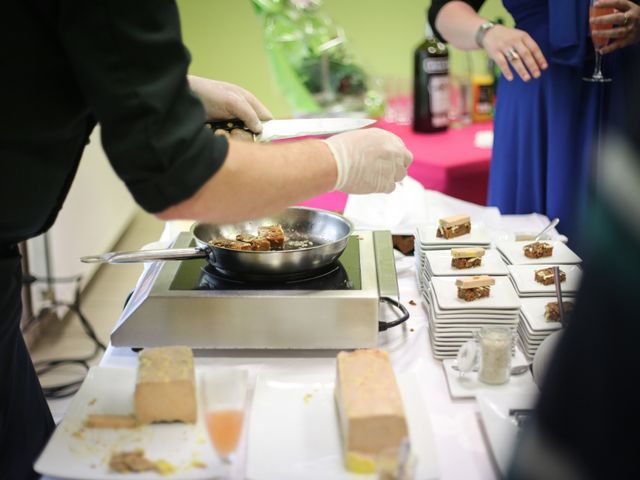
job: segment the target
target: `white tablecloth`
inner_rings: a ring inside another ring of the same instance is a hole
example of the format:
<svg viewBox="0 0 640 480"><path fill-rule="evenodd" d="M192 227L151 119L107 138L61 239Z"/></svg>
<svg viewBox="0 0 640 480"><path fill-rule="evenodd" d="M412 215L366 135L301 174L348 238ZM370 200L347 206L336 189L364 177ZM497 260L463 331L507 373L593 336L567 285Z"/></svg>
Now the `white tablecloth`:
<svg viewBox="0 0 640 480"><path fill-rule="evenodd" d="M432 358L428 337L428 328L426 314L421 305L419 292L416 283L413 257L400 257L397 262L399 288L401 293L401 300L410 311L411 316L404 328L397 327L381 334L379 346L389 351L395 369L398 373L414 369L421 371L421 392L425 402L424 408L429 414L438 451L438 464L442 479L490 479L498 477L489 449L483 437L475 400L452 400L449 395L445 377L441 362ZM284 372L321 372L331 374L335 371L335 355L322 357L312 356L303 352L272 355L266 351L258 355L245 356L241 353L232 356L217 352L196 352L196 365L235 365L249 368L253 373ZM99 365L114 367L134 367L138 364L136 354L128 348L116 348L109 346ZM393 312L387 312L387 321L393 318ZM410 304L411 299L415 302L415 306Z"/></svg>
<svg viewBox="0 0 640 480"><path fill-rule="evenodd" d="M449 394L442 363L432 358L428 335L427 318L420 301L413 257L405 257L396 252L398 279L401 300L412 315L406 324L389 330L380 334L379 347L389 351L396 373L415 370L420 372L420 387L425 409L430 418L437 447L438 466L441 478L445 480L495 479L499 474L484 434L475 400L452 400ZM253 375L268 373L302 373L315 372L331 374L335 371L335 353L320 356L306 352L238 352L234 354L212 351L196 353L196 365L241 366L249 369ZM473 207L472 217L481 218L501 235L526 230L536 231L548 221L544 216L534 214L521 216L502 216L494 209L472 205L435 192L424 191L430 200L430 206L421 208L418 223L451 213L462 213ZM136 367L138 356L130 349L109 346L99 365L111 367ZM346 210L353 212L355 227L364 227L373 218L390 218L390 213L380 212L384 204L371 208L359 198L356 204ZM169 222L158 245L165 245L181 231L187 230L191 222ZM403 202L387 202L388 208L413 208L418 202L407 199L407 188L395 194L405 197ZM401 228L394 226L390 227L394 233L405 233L412 228L412 222L405 221ZM385 311L386 321L395 318L394 311ZM400 217L406 220L412 217L402 211ZM419 191L412 189L411 195L414 200ZM439 206L438 213L433 209L436 201Z"/></svg>

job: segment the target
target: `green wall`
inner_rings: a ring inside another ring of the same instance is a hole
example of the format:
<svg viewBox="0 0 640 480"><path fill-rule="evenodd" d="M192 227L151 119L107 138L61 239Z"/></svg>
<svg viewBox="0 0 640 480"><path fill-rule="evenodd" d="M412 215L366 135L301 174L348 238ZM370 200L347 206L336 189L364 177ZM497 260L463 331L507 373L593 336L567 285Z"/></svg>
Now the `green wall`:
<svg viewBox="0 0 640 480"><path fill-rule="evenodd" d="M276 116L287 116L291 114L290 110L272 78L265 52L261 24L252 7L251 0L178 0L184 39L193 56L189 73L239 84L256 94ZM408 82L412 74L412 52L423 37L425 12L430 0L325 0L322 8L339 24L343 26L359 61L370 73L384 79L391 76L401 78ZM480 13L489 18L508 17L499 0L488 0ZM452 51L454 66L459 64L460 52ZM474 53L474 65L483 64L483 59Z"/></svg>

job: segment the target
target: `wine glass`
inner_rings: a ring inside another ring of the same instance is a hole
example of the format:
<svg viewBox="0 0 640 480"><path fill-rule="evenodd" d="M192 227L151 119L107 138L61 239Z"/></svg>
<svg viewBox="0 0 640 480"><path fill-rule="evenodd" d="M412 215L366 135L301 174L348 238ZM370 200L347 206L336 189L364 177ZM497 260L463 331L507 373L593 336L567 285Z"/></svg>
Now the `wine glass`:
<svg viewBox="0 0 640 480"><path fill-rule="evenodd" d="M222 368L204 371L201 375L201 384L204 418L210 441L214 449L227 468L229 477L232 468L234 455L241 438L247 402L247 392L248 376L246 370L234 368Z"/></svg>
<svg viewBox="0 0 640 480"><path fill-rule="evenodd" d="M582 79L586 81L604 83L612 80L603 76L601 69L602 54L598 51L608 43L608 38L599 37L593 35L594 31L603 30L614 28L612 24L592 24L590 21L590 29L595 52L595 63L594 70L591 77L586 77ZM597 0L590 0L589 19L600 16L609 15L615 13L615 9L610 7L596 7Z"/></svg>

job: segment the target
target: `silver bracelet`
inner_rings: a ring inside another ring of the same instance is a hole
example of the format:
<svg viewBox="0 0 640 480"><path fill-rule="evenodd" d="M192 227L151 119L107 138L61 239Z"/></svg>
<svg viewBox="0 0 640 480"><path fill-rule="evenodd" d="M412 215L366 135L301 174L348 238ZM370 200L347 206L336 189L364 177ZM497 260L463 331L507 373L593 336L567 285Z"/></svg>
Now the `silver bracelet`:
<svg viewBox="0 0 640 480"><path fill-rule="evenodd" d="M496 25L493 21L488 21L482 24L481 24L476 33L475 38L476 43L479 47L484 48L483 45L484 38L487 32Z"/></svg>

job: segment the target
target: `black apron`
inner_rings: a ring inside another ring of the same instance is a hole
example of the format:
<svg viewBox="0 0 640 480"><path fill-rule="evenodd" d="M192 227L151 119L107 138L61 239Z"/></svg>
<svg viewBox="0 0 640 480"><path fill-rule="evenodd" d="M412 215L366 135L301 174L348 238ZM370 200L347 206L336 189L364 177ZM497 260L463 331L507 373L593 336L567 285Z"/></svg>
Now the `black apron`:
<svg viewBox="0 0 640 480"><path fill-rule="evenodd" d="M22 273L21 266L21 259L17 246L0 244L0 480L18 480L39 478L33 470L33 464L54 429L55 425L42 391L19 327L22 307L21 302Z"/></svg>

